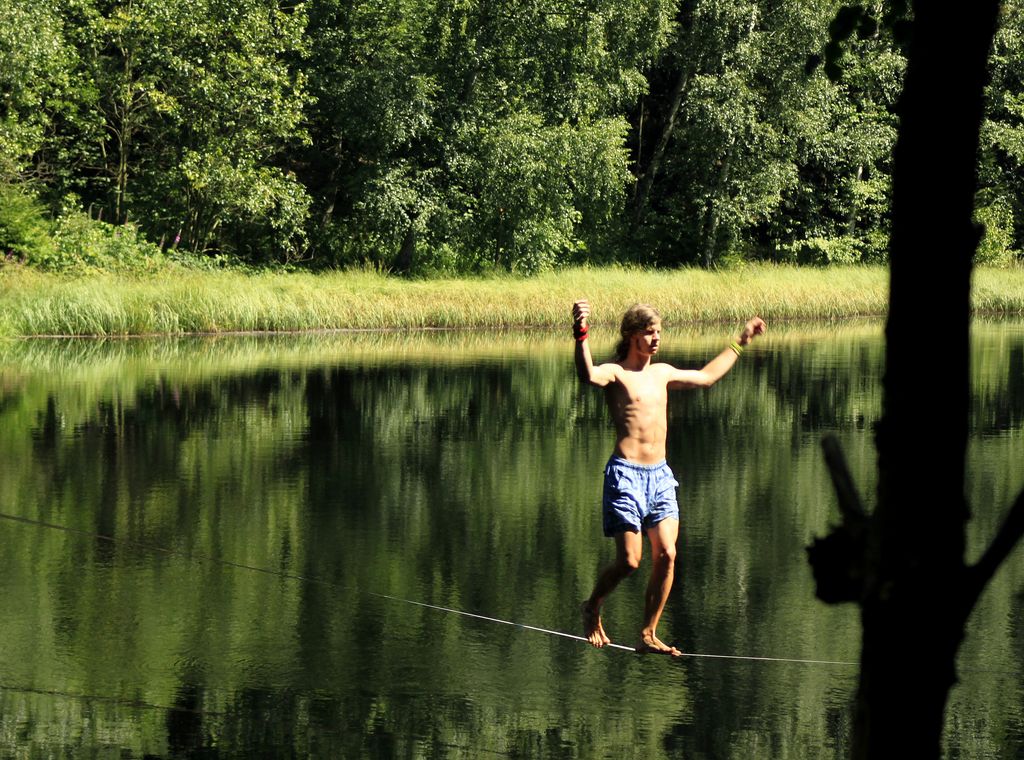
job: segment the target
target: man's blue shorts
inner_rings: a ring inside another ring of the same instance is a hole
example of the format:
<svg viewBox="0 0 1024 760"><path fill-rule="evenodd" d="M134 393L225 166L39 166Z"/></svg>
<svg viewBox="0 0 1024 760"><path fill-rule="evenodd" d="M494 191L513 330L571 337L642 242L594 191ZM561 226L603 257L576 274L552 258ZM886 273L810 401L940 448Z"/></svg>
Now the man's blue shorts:
<svg viewBox="0 0 1024 760"><path fill-rule="evenodd" d="M676 490L679 484L665 461L652 465L637 464L613 455L606 466L605 472L603 502L603 527L605 536L609 537L624 531L637 532L648 529L667 518L679 518Z"/></svg>

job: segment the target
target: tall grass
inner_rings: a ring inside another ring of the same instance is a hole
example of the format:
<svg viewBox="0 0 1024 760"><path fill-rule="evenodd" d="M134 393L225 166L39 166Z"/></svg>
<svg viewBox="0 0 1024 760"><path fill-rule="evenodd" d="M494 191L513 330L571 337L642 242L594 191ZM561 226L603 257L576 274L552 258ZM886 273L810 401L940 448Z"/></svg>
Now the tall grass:
<svg viewBox="0 0 1024 760"><path fill-rule="evenodd" d="M361 271L326 273L257 273L169 269L148 277L106 273L78 276L49 274L23 267L0 267L0 334L10 336L69 335L134 335L351 329L566 327L572 301L584 297L591 301L596 325L614 325L628 305L642 300L658 307L668 325L743 321L756 313L768 320L831 320L885 314L888 276L883 266L813 269L765 265L717 272L698 270L655 271L621 268L575 268L529 278L507 277L407 280ZM974 306L980 313L1024 315L1024 269L981 269L975 272ZM941 314L942 304L928 304L925 291L924 305Z"/></svg>

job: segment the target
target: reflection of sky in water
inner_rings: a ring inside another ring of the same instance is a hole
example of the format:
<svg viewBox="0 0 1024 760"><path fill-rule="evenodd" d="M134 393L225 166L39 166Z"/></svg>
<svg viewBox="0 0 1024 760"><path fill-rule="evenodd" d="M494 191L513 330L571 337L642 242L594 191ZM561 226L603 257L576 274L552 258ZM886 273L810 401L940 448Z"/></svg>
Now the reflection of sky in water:
<svg viewBox="0 0 1024 760"><path fill-rule="evenodd" d="M0 754L176 755L214 748L226 757L262 752L328 757L463 756L823 757L846 753L855 669L790 663L692 659L679 663L617 651L593 652L578 642L382 599L376 592L563 631L579 632L578 605L613 552L599 529L600 472L611 448L611 427L599 392L575 387L569 341L552 334L363 334L344 336L16 344L0 351L0 510L78 530L64 533L0 519ZM880 406L881 335L876 323L838 329L779 328L714 389L675 394L670 405L669 459L681 482L682 531L675 589L662 621L662 636L693 652L855 661L858 636L856 609L817 603L802 548L838 517L817 442L825 431L839 435L862 491L870 499L874 485L871 427ZM949 742L968 756L998 755L1022 725L1020 563L1013 558L979 605L960 659L964 673L950 700ZM976 553L1021 485L1024 327L999 322L976 329L974 428L968 455ZM609 599L605 622L614 639L633 644L648 566ZM667 331L664 360L696 367L723 347L718 332ZM217 558L270 571L260 572L202 558Z"/></svg>

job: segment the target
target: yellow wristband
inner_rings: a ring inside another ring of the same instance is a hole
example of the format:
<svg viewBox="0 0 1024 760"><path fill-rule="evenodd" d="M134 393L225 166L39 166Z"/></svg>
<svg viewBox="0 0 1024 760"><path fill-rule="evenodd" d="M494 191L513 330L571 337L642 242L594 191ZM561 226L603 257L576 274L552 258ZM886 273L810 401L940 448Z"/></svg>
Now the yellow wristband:
<svg viewBox="0 0 1024 760"><path fill-rule="evenodd" d="M738 357L741 356L744 350L744 347L740 345L737 341L733 341L728 347L735 352Z"/></svg>

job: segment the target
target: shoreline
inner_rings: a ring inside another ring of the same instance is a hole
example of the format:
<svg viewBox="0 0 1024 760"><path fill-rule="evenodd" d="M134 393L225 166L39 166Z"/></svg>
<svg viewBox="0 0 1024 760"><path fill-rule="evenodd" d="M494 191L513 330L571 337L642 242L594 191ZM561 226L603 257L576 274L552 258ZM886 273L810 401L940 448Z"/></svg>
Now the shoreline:
<svg viewBox="0 0 1024 760"><path fill-rule="evenodd" d="M558 333L567 330L571 327L548 324L503 324L498 326L478 325L424 326L400 327L348 327L330 328L198 331L174 333L62 334L38 334L7 336L11 340L50 340L54 341L83 339L92 340L150 340L172 338L262 337L285 336L303 336L390 335L404 333L422 335L449 333L453 334L474 332L486 329L503 334L512 334L530 332ZM810 324L845 325L861 321L882 324L885 314L857 314L820 319L801 317L783 317L772 320L774 325L784 324L797 327ZM672 331L702 330L707 328L734 324L735 320L722 319L688 323L684 325L665 323ZM973 316L1000 318L1016 316L997 313L985 315L979 313ZM606 330L614 327L604 321L600 327Z"/></svg>
<svg viewBox="0 0 1024 760"><path fill-rule="evenodd" d="M0 338L142 337L256 335L315 333L489 330L511 331L556 330L569 324L570 307L575 298L586 297L594 304L594 326L617 327L618 318L629 305L642 301L656 305L669 327L739 324L756 314L771 322L833 323L856 319L883 320L887 311L888 269L879 265L814 269L772 265L751 265L715 272L696 269L657 271L612 267L563 269L528 278L501 276L407 280L365 271L306 273L169 270L145 277L105 272L73 276L10 268L0 269ZM975 269L972 312L977 319L1024 316L1024 269Z"/></svg>

